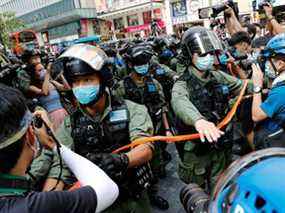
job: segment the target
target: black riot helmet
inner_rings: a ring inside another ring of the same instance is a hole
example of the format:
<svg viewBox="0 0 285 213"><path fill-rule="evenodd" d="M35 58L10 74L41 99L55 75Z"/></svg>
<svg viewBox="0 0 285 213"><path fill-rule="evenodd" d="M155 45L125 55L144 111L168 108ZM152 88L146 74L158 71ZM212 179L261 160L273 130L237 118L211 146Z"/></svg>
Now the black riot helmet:
<svg viewBox="0 0 285 213"><path fill-rule="evenodd" d="M127 51L125 55L127 61L131 63L134 66L138 66L143 65L149 63L151 59L154 54L152 49L151 46L144 43L142 43L134 46L130 46Z"/></svg>
<svg viewBox="0 0 285 213"><path fill-rule="evenodd" d="M197 54L201 55L213 52L219 52L223 50L223 46L220 40L214 32L209 30L208 29L204 27L196 26L197 27L192 27L187 30L183 35L181 43L181 47L183 55L187 57L193 57L191 56L195 53L199 53Z"/></svg>
<svg viewBox="0 0 285 213"><path fill-rule="evenodd" d="M60 56L58 60L63 60L63 74L67 81L72 87L72 83L77 76L89 75L94 73L98 73L100 77L100 93L99 98L104 93L106 86L111 87L113 83L113 76L111 71L108 67L108 57L103 50L97 47L91 45L83 44L78 44L69 48Z"/></svg>

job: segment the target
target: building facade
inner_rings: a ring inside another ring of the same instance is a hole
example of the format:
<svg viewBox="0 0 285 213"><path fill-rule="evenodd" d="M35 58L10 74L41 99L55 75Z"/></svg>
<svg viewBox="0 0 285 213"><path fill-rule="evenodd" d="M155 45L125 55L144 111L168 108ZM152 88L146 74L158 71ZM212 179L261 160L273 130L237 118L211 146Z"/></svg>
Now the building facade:
<svg viewBox="0 0 285 213"><path fill-rule="evenodd" d="M82 37L105 33L109 31L105 21L99 20L97 17L95 1L85 0L4 0L0 5L0 11L11 11L15 12L17 17L25 23L26 28L31 29L38 32L38 37L41 45L44 43L56 43L73 40Z"/></svg>
<svg viewBox="0 0 285 213"><path fill-rule="evenodd" d="M164 0L96 0L95 2L98 15L98 18L103 19L109 21L111 29L110 33L115 38L120 39L118 38L132 37L138 33L142 36L148 36L151 30L150 26L152 18L156 19L158 24L161 29L165 29L165 17Z"/></svg>

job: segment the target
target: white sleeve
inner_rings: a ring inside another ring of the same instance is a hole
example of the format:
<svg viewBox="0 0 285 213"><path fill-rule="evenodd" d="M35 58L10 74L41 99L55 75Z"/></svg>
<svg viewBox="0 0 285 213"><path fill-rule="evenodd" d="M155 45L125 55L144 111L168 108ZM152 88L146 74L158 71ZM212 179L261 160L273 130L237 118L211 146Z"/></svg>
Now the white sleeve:
<svg viewBox="0 0 285 213"><path fill-rule="evenodd" d="M97 205L96 212L101 212L112 204L117 198L119 194L119 190L117 184L102 170L97 166L90 161L83 157L75 153L68 148L63 145L61 145L60 151L62 158L66 164L76 177L80 183L84 186L91 186L96 193L97 197ZM52 150L56 153L56 147Z"/></svg>

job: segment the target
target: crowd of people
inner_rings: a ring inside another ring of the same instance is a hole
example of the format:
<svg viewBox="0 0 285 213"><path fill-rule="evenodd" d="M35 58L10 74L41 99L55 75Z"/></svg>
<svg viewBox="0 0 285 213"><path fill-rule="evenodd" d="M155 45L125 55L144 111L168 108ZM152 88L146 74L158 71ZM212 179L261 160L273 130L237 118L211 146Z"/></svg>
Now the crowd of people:
<svg viewBox="0 0 285 213"><path fill-rule="evenodd" d="M0 84L0 121L2 125L0 131L0 212L14 213L51 212L125 212L146 213L152 211L152 206L164 210L169 209L169 203L163 196L159 196L159 181L167 176L166 166L175 154L168 151L168 143L177 136L198 133L198 138L191 140L177 141L175 145L178 155L178 176L186 184L181 193L181 203L187 212L284 212L283 180L285 148L285 31L272 14L272 6L266 3L263 7L267 18L267 25L241 23L231 7L226 8L225 36L217 32L216 25L210 29L200 26L194 26L185 30L181 37L175 35L141 38L117 43L113 46L78 44L69 47L53 60L43 61L39 51L26 49L20 58L23 65L17 69L14 80ZM228 116L239 95L244 95L234 116L223 129L219 124ZM117 150L140 140L148 139L153 136L162 136L159 141L146 140L122 151Z"/></svg>

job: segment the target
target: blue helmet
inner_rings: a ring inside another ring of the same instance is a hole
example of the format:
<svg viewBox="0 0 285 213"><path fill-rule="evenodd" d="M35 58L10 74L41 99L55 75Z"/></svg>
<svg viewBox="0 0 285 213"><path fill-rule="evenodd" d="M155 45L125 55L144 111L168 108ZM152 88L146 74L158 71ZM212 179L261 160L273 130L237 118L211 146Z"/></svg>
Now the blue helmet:
<svg viewBox="0 0 285 213"><path fill-rule="evenodd" d="M164 49L160 55L159 54L159 58L166 60L170 60L174 55L172 51L168 49Z"/></svg>
<svg viewBox="0 0 285 213"><path fill-rule="evenodd" d="M223 174L220 178L214 190L212 200L210 207L210 212L220 213L225 212L253 213L258 212L272 212L270 213L284 212L285 197L284 192L285 182L283 178L285 177L285 149L281 148L271 148L258 151L250 154L234 162Z"/></svg>
<svg viewBox="0 0 285 213"><path fill-rule="evenodd" d="M268 42L264 50L262 55L266 58L270 58L278 56L283 55L285 56L285 33L283 33L275 36Z"/></svg>

